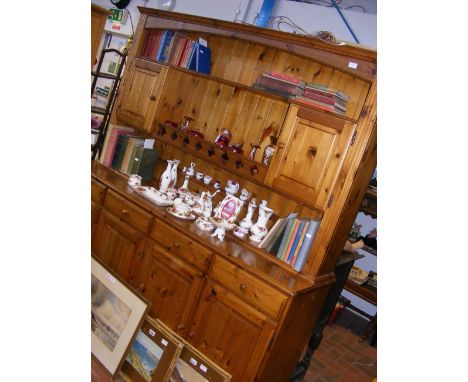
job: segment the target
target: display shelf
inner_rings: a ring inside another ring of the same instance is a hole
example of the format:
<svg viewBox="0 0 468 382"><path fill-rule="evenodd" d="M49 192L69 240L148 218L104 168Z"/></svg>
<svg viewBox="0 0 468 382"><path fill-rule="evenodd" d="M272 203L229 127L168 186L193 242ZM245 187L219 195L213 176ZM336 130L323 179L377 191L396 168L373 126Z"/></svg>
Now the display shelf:
<svg viewBox="0 0 468 382"><path fill-rule="evenodd" d="M304 109L310 109L324 114L325 115L329 115L340 118L346 121L357 122L357 119L352 118L345 115L342 115L321 109L317 107L310 106L297 102L292 99L287 98L254 88L254 87L245 85L234 81L232 81L215 76L201 73L181 67L163 62L142 57L138 57L134 60L136 61L136 66L139 67L151 70L155 68L155 65L164 66L183 73L187 73L200 78L205 78L226 85L233 86L238 89L246 90L252 93L261 95L261 96L276 100L284 101Z"/></svg>
<svg viewBox="0 0 468 382"><path fill-rule="evenodd" d="M345 284L345 289L357 296L370 303L376 306L377 304L377 288L371 287L365 283L361 285L353 282L348 279Z"/></svg>

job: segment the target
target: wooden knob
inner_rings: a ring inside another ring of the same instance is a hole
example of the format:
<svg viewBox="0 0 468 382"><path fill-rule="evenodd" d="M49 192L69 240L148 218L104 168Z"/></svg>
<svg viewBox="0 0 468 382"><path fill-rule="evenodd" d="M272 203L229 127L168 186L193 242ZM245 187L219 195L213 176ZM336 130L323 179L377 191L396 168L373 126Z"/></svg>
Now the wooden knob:
<svg viewBox="0 0 468 382"><path fill-rule="evenodd" d="M283 149L285 146L285 144L281 142L280 141L277 145L278 150L279 149Z"/></svg>
<svg viewBox="0 0 468 382"><path fill-rule="evenodd" d="M317 147L311 146L308 148L308 152L310 153L314 156L316 155L317 151Z"/></svg>
<svg viewBox="0 0 468 382"><path fill-rule="evenodd" d="M240 290L245 291L247 288L246 284L242 283L241 285L240 283Z"/></svg>
<svg viewBox="0 0 468 382"><path fill-rule="evenodd" d="M156 101L156 97L153 95L151 95L150 98L150 100L154 101L155 99Z"/></svg>
<svg viewBox="0 0 468 382"><path fill-rule="evenodd" d="M127 209L123 209L122 212L122 214L127 215L128 214L128 210Z"/></svg>

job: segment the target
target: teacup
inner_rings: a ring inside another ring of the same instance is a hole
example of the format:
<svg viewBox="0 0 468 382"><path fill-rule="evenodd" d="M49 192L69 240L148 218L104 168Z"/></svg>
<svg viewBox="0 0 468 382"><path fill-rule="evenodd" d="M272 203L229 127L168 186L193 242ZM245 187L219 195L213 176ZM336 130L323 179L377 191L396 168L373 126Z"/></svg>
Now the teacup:
<svg viewBox="0 0 468 382"><path fill-rule="evenodd" d="M131 174L129 178L128 183L130 186L137 186L141 185L141 183L142 177L136 174Z"/></svg>
<svg viewBox="0 0 468 382"><path fill-rule="evenodd" d="M204 178L204 174L201 172L196 172L196 180L202 180Z"/></svg>
<svg viewBox="0 0 468 382"><path fill-rule="evenodd" d="M219 181L215 181L214 185L213 185L215 189L219 190L221 187L221 185Z"/></svg>
<svg viewBox="0 0 468 382"><path fill-rule="evenodd" d="M210 183L212 179L212 177L208 175L205 175L203 178L203 182L206 184L210 184Z"/></svg>
<svg viewBox="0 0 468 382"><path fill-rule="evenodd" d="M168 199L173 200L177 197L177 191L174 189L168 189L166 192L166 194L168 198Z"/></svg>
<svg viewBox="0 0 468 382"><path fill-rule="evenodd" d="M191 210L189 206L182 201L182 199L178 198L174 200L174 208L177 214L182 215L187 215L189 214Z"/></svg>

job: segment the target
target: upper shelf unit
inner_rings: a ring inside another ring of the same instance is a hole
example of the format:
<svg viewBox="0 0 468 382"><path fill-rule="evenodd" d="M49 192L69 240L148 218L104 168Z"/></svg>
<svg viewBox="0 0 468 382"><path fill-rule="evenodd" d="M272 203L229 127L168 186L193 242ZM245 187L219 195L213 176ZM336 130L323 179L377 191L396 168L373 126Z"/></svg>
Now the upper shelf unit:
<svg viewBox="0 0 468 382"><path fill-rule="evenodd" d="M206 40L211 51L211 67L210 76L205 76L194 72L194 76L201 76L230 86L289 103L295 102L257 90L251 87L264 72L277 72L292 75L307 82L311 82L344 92L351 97L347 105L348 110L344 118L357 121L360 115L376 70L375 52L369 51L368 57L358 58L350 56L348 62L343 54L333 51L347 49L353 51L354 47L340 47L324 43L318 39L244 25L235 32L236 23L228 23L229 30L224 30L222 21L199 17L192 23L187 15L183 15L185 21L169 19L172 17L177 18L178 14L160 16L148 15L145 25L144 35L136 49L136 57L147 60L143 53L146 36L156 29L168 29L182 33L187 37L195 40L201 37ZM188 71L177 66L161 63L175 70ZM197 94L202 99L206 94L202 92ZM349 65L357 67L350 70ZM321 45L319 50L317 45Z"/></svg>

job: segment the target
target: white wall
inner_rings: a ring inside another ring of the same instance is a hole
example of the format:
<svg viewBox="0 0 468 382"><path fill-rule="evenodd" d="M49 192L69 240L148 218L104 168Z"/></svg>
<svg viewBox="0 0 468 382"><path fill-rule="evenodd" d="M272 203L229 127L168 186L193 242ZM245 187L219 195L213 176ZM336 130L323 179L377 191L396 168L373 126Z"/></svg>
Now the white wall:
<svg viewBox="0 0 468 382"><path fill-rule="evenodd" d="M272 16L287 16L296 24L308 32L313 33L323 30L332 32L337 39L355 43L351 34L335 9L309 4L283 0L277 0ZM232 21L236 18L236 9L240 10L237 19L249 23L253 23L263 4L263 0L175 0L175 7L172 11ZM376 48L377 43L376 28L376 14L366 14L356 11L341 10L361 44L368 47ZM158 0L132 0L127 8L131 12L135 29L139 16L137 6L144 6L156 8L158 4ZM91 0L96 4L106 8L113 7L109 0ZM122 31L127 34L131 33L130 22L122 27ZM108 20L105 29L110 29L111 24ZM289 31L285 25L284 30Z"/></svg>

